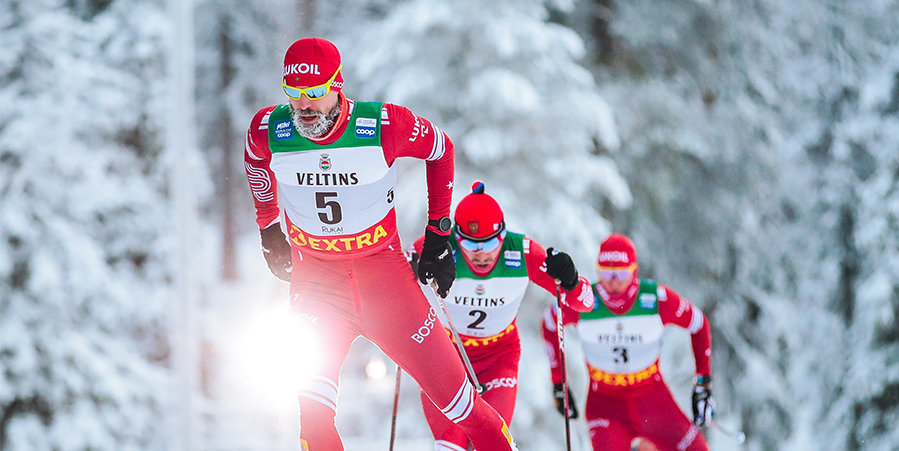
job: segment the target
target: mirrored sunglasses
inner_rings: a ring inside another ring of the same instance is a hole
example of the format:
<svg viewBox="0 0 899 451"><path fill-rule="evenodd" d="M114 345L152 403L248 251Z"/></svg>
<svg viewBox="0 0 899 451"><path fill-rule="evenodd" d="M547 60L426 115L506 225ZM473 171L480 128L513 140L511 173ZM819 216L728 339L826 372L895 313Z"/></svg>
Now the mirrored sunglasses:
<svg viewBox="0 0 899 451"><path fill-rule="evenodd" d="M500 238L497 236L486 241L478 242L465 239L460 239L459 242L460 246L464 249L471 252L490 252L496 249L500 246L501 242Z"/></svg>
<svg viewBox="0 0 899 451"><path fill-rule="evenodd" d="M288 97L292 99L299 100L304 95L311 100L319 99L328 95L331 89L331 84L336 78L342 67L341 64L329 80L323 84L305 88L294 87L287 85L282 79L282 86L283 90Z"/></svg>
<svg viewBox="0 0 899 451"><path fill-rule="evenodd" d="M636 267L634 263L627 267L607 267L599 266L598 270L600 278L607 281L611 281L615 279L620 280L626 280L632 276Z"/></svg>

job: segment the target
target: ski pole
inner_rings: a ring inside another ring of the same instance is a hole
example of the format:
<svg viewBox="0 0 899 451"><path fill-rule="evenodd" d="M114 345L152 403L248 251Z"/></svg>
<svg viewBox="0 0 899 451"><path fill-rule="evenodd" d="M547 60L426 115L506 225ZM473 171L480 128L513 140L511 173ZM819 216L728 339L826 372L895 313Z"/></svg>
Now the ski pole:
<svg viewBox="0 0 899 451"><path fill-rule="evenodd" d="M563 400L565 425L566 441L567 451L571 451L570 411L568 391L568 385L565 352L565 348L563 328L563 318L561 304L561 290L560 285L561 283L559 279L555 280L556 291L557 323L558 345L560 353L560 363L562 379Z"/></svg>
<svg viewBox="0 0 899 451"><path fill-rule="evenodd" d="M402 371L398 363L396 369L395 395L394 399L392 416L391 429L389 448L390 451L393 451L396 434L396 427L398 410L398 406L400 391L400 385L401 381Z"/></svg>
<svg viewBox="0 0 899 451"><path fill-rule="evenodd" d="M723 427L715 421L710 421L710 426L716 429L731 438L735 440L737 444L741 444L745 442L746 435L742 431L738 430L734 431L727 428Z"/></svg>
<svg viewBox="0 0 899 451"><path fill-rule="evenodd" d="M482 394L484 389L479 382L469 358L465 350L460 337L453 323L443 297L438 294L438 288L436 283L432 278L429 283L447 320L449 329L450 329L453 339L462 358L469 376L476 389L478 394Z"/></svg>

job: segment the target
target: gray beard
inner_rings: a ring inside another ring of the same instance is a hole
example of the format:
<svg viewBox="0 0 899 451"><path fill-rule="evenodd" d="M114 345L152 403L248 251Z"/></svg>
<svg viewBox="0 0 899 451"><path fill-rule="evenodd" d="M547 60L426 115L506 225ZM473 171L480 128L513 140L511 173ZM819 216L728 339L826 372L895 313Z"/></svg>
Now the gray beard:
<svg viewBox="0 0 899 451"><path fill-rule="evenodd" d="M322 113L311 110L298 110L290 107L291 111L292 121L294 126L300 135L306 138L320 138L330 131L336 123L336 119L340 114L341 110L339 101L329 113ZM299 117L307 115L314 115L318 116L318 120L311 124L304 123Z"/></svg>

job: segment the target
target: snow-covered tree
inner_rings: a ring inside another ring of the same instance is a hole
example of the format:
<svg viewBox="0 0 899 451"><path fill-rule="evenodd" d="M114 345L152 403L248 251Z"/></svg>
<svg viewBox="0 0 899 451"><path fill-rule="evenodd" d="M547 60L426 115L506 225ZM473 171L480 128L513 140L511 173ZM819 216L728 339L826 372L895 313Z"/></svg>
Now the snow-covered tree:
<svg viewBox="0 0 899 451"><path fill-rule="evenodd" d="M172 246L161 132L165 101L165 17L154 1L95 2L51 0L29 1L9 0L0 7L0 207L0 385L0 448L11 450L60 449L160 449L166 447L166 380L164 367L169 350L163 315L170 299L168 262Z"/></svg>

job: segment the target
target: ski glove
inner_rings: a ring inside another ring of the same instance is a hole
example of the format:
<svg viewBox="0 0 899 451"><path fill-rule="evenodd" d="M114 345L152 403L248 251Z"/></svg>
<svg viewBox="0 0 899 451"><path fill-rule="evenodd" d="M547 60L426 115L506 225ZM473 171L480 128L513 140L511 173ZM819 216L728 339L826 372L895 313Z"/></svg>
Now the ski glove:
<svg viewBox="0 0 899 451"><path fill-rule="evenodd" d="M436 293L441 297L446 297L455 278L456 272L452 249L448 241L449 235L444 236L430 230L426 229L421 252L418 262L418 269L417 273L419 280L422 284L428 284L430 279L434 279L437 285Z"/></svg>
<svg viewBox="0 0 899 451"><path fill-rule="evenodd" d="M703 427L708 426L712 420L717 406L711 396L709 376L700 378L705 381L695 383L692 395L692 403L693 423L698 426Z"/></svg>
<svg viewBox="0 0 899 451"><path fill-rule="evenodd" d="M560 414L564 416L564 398L563 383L557 383L553 385L553 396L556 409ZM574 398L569 387L568 394L569 413L568 417L572 419L578 419L578 412Z"/></svg>
<svg viewBox="0 0 899 451"><path fill-rule="evenodd" d="M280 279L289 282L291 277L292 265L292 252L291 247L280 227L280 223L275 223L260 231L263 255L271 272Z"/></svg>
<svg viewBox="0 0 899 451"><path fill-rule="evenodd" d="M545 260L546 272L549 276L560 281L562 290L570 291L576 288L578 283L578 272L570 256L566 253L555 250L551 246L547 251L547 255Z"/></svg>

